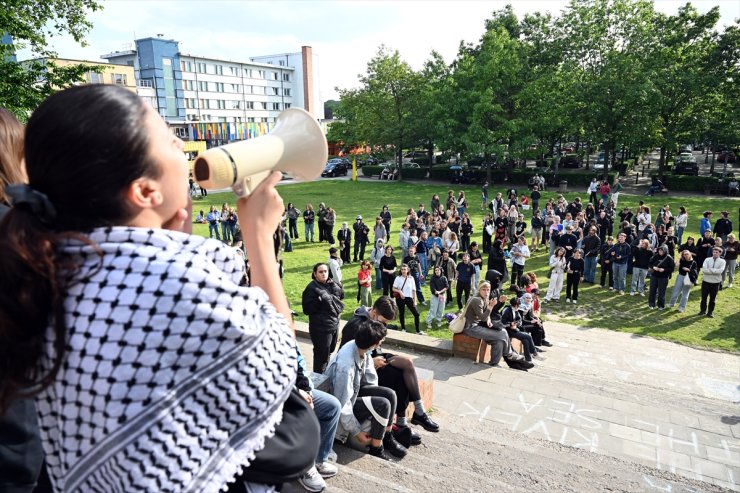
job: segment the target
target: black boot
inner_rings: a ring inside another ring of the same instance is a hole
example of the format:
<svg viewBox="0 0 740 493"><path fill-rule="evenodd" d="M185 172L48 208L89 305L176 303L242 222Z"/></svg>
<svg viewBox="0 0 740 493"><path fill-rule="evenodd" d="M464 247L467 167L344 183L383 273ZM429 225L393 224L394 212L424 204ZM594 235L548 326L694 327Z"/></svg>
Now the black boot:
<svg viewBox="0 0 740 493"><path fill-rule="evenodd" d="M380 459L388 461L392 461L392 459L386 452L382 444L378 447L369 446L369 455L380 458Z"/></svg>
<svg viewBox="0 0 740 493"><path fill-rule="evenodd" d="M397 442L395 438L391 432L386 432L383 439L383 448L388 452L398 458L402 458L405 457L408 451L404 446Z"/></svg>

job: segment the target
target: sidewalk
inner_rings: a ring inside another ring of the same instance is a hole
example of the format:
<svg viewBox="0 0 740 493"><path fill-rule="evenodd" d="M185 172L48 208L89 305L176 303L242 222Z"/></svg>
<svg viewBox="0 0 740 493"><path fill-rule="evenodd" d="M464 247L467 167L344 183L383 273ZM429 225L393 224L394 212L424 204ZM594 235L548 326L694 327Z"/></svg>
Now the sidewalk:
<svg viewBox="0 0 740 493"><path fill-rule="evenodd" d="M458 429L481 427L494 435L497 429L636 463L740 492L740 355L698 350L663 341L599 329L582 328L561 323L547 322L548 337L554 344L531 371L523 372L481 365L451 356L451 342L391 331L384 344L411 356L417 366L434 371L435 379L434 400L435 412L451 418ZM311 360L310 344L299 338L304 355ZM308 333L306 324L296 323L300 338Z"/></svg>

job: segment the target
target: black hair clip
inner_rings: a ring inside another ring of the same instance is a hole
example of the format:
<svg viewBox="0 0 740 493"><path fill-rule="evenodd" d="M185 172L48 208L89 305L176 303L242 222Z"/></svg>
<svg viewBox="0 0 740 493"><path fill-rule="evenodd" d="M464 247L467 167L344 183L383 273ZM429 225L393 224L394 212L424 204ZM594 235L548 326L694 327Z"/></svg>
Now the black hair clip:
<svg viewBox="0 0 740 493"><path fill-rule="evenodd" d="M30 186L25 184L12 184L5 187L6 194L10 197L13 207L21 208L25 208L32 212L41 222L48 226L52 224L56 217L56 209L45 194L34 189Z"/></svg>

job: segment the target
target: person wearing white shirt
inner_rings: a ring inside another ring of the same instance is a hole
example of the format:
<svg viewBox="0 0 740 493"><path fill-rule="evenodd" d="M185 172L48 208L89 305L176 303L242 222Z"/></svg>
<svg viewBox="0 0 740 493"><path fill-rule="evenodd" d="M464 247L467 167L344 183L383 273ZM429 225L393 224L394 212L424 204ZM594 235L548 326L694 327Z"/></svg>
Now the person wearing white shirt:
<svg viewBox="0 0 740 493"><path fill-rule="evenodd" d="M706 258L702 266L702 270L703 276L701 290L701 302L699 315L703 315L706 313L707 317L713 318L713 313L715 306L715 299L721 283L722 275L726 265L726 261L720 257L723 248L715 246L712 250L712 257Z"/></svg>
<svg viewBox="0 0 740 493"><path fill-rule="evenodd" d="M335 247L331 247L329 250L330 257L329 255L328 263L331 275L332 280L341 286L343 284L342 279L342 273L341 268L343 264L342 259L338 255L338 251Z"/></svg>
<svg viewBox="0 0 740 493"><path fill-rule="evenodd" d="M510 250L510 252L512 259L511 284L513 286L518 286L517 282L522 279L526 260L530 257L530 251L526 244L526 238L522 235L518 237L517 242Z"/></svg>

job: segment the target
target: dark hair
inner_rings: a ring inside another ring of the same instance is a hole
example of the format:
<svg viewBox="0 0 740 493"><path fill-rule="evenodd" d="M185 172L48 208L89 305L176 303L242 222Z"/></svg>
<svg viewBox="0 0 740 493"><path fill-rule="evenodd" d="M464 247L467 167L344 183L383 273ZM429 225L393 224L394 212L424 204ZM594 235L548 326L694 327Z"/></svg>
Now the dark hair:
<svg viewBox="0 0 740 493"><path fill-rule="evenodd" d="M382 323L369 319L365 319L359 323L355 337L355 343L359 349L367 349L383 340L387 334L387 329Z"/></svg>
<svg viewBox="0 0 740 493"><path fill-rule="evenodd" d="M97 227L124 224L133 212L126 208L125 191L132 181L145 176L155 178L161 173L150 163L148 131L143 124L147 110L144 103L135 93L117 86L94 84L74 87L52 95L35 110L26 128L25 157L29 184L33 189L46 195L56 211L56 217L48 227L26 207L15 208L8 212L0 227L0 285L16 287L0 293L0 412L16 397L41 391L53 382L63 362L67 337L64 304L68 280L75 270L74 261L56 255L58 244L72 238L95 247L83 233ZM50 364L39 365L46 339L54 342ZM48 325L53 327L53 334L46 336Z"/></svg>
<svg viewBox="0 0 740 493"><path fill-rule="evenodd" d="M324 262L319 262L314 265L312 269L312 279L316 280L316 274L319 267L323 265L328 267L328 265Z"/></svg>
<svg viewBox="0 0 740 493"><path fill-rule="evenodd" d="M391 297L385 295L378 298L373 305L373 309L387 320L394 320L397 315L397 310L396 305Z"/></svg>

